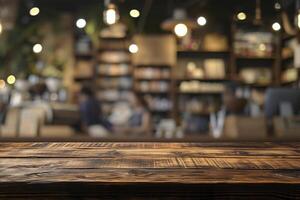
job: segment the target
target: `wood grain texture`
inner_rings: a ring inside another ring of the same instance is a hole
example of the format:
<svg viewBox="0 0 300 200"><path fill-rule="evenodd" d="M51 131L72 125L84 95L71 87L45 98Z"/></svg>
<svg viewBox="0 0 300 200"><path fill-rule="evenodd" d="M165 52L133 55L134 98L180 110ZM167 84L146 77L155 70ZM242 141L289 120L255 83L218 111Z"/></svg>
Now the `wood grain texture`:
<svg viewBox="0 0 300 200"><path fill-rule="evenodd" d="M300 198L300 143L168 143L49 143L40 142L36 143L0 143L0 198L10 198L51 199L83 197L90 199L102 197L110 197L114 199L138 199L147 199L149 195L155 199L202 199L224 197L236 197L240 198L252 196L256 199L268 197L295 199Z"/></svg>

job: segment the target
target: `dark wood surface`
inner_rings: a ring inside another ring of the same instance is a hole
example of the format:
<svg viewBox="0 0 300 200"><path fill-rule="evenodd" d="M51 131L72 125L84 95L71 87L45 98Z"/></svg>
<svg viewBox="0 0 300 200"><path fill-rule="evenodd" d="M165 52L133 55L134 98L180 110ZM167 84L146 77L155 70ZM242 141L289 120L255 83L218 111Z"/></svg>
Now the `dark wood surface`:
<svg viewBox="0 0 300 200"><path fill-rule="evenodd" d="M0 143L0 198L7 199L11 198L16 199L55 199L64 198L96 199L100 197L116 199L201 199L218 198L270 199L275 198L300 199L300 143L273 143L269 142L261 143L107 143L52 143L39 142L35 143Z"/></svg>

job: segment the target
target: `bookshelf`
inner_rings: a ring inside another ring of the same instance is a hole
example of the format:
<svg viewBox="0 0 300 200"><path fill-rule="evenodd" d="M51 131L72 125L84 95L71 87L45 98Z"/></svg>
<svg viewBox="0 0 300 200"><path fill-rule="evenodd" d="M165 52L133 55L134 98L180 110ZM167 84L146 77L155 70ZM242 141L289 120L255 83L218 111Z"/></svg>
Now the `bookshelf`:
<svg viewBox="0 0 300 200"><path fill-rule="evenodd" d="M293 35L282 34L281 41L281 49L280 54L281 58L280 63L281 63L280 68L280 84L283 86L297 86L299 79L300 74L299 69L294 66L294 50L293 48L295 44L296 37L297 36Z"/></svg>
<svg viewBox="0 0 300 200"><path fill-rule="evenodd" d="M232 72L232 76L236 80L241 83L242 86L253 88L265 88L269 86L274 86L279 85L280 53L280 33L275 32L270 29L265 28L259 25L254 25L251 21L242 22L238 22L235 18L232 22L231 32L232 41L231 64Z"/></svg>
<svg viewBox="0 0 300 200"><path fill-rule="evenodd" d="M94 47L90 38L84 31L80 29L76 29L73 33L74 43L74 53L73 51L74 59L74 63L72 77L72 82L73 82L70 93L72 103L73 102L77 102L77 94L79 93L80 89L83 85L93 85L95 76L95 62Z"/></svg>
<svg viewBox="0 0 300 200"><path fill-rule="evenodd" d="M294 37L272 32L268 30L263 30L262 37L271 37L270 43L262 41L263 46L255 48L260 49L258 53L244 48L240 42L244 40L236 36L245 26L239 27L240 23L233 23L231 35L225 37L231 42L227 50L214 51L201 48L197 50L184 50L176 46L176 38L172 35L136 35L131 39L127 37L99 37L100 44L95 52L88 40L84 38L88 51L75 51L76 63L89 62L91 67L83 67L86 71L90 71L88 76L83 73L77 73L81 76L74 76L74 80L80 84L87 82L92 83L96 86L99 99L103 105L104 112L109 116L112 106L118 101L126 100L129 93L134 92L144 98L151 113L153 124L157 124L163 119L174 119L178 125L183 125L186 115L204 118L209 122L209 115L222 107L222 97L226 83L233 81L238 82L242 89L251 91L258 90L263 95L267 87L275 86L294 86L299 80L299 70L293 67L293 51L288 54L282 51ZM293 80L283 80L281 75L291 69L297 71L297 78ZM130 54L127 47L132 43L136 43L140 50L135 54ZM247 34L247 25L244 33Z"/></svg>
<svg viewBox="0 0 300 200"><path fill-rule="evenodd" d="M222 97L225 87L224 83L228 82L230 78L229 74L230 72L230 52L229 48L224 49L224 44L220 47L216 46L212 47L220 49L207 49L201 46L198 50L183 50L181 49L177 51L177 60L178 60L176 73L175 77L176 81L176 95L178 103L176 109L177 124L184 126L188 129L188 121L192 121L196 124L200 124L206 121L205 125L203 125L196 128L199 130L198 134L203 133L207 134L209 130L208 126L210 114L218 110L221 105ZM209 48L209 44L205 47ZM214 37L217 34L213 34Z"/></svg>
<svg viewBox="0 0 300 200"><path fill-rule="evenodd" d="M175 83L174 74L174 68L176 61L176 44L174 36L170 35L153 35L149 36L143 35L137 35L133 38L133 42L139 47L139 51L135 54L133 54L134 75L134 91L143 97L147 103L149 111L151 112L152 120L154 124L158 124L163 119L175 118L175 104L176 100L174 88Z"/></svg>
<svg viewBox="0 0 300 200"><path fill-rule="evenodd" d="M97 58L96 74L96 78L95 80L97 97L102 104L103 111L106 116L110 115L114 105L118 102L123 101L127 101L131 93L133 88L132 73L131 56L128 50L128 46L129 40L127 37L100 37L99 40L100 45L97 51L96 60Z"/></svg>

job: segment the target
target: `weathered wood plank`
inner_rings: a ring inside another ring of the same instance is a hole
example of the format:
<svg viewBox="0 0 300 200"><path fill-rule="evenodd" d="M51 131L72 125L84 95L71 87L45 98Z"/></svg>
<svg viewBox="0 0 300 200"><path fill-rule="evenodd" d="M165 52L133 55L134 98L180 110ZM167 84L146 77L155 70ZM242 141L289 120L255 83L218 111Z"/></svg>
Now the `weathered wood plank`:
<svg viewBox="0 0 300 200"><path fill-rule="evenodd" d="M216 169L230 169L249 170L253 169L260 170L272 169L285 170L300 169L300 159L288 159L254 158L244 157L243 159L239 158L187 158L172 157L168 158L157 158L149 156L142 158L71 158L55 158L51 159L47 158L34 158L28 159L24 158L12 159L0 159L0 172L6 169L10 169L14 168L18 169L23 168L50 168L63 168L70 169L74 168L87 169L132 169L151 168L155 169L160 168L178 169L190 168L201 169L205 168Z"/></svg>
<svg viewBox="0 0 300 200"><path fill-rule="evenodd" d="M53 149L60 148L64 149L69 148L75 149L73 148L84 149L89 148L104 149L134 149L138 148L145 149L149 148L152 149L182 149L187 148L189 149L194 147L199 148L199 147L216 148L220 147L223 148L234 148L236 147L240 149L248 148L253 149L261 148L262 149L269 149L267 148L276 149L298 149L300 146L300 144L296 143L276 143L266 142L258 143L254 142L236 143L176 143L155 143L147 142L149 143L141 142L127 142L123 143L117 142L107 142L103 143L99 142L55 142L34 142L36 143L29 142L11 143L8 142L4 143L0 143L0 149L7 148L11 149L14 148L21 148L19 149L28 148L32 149L49 148Z"/></svg>
<svg viewBox="0 0 300 200"><path fill-rule="evenodd" d="M243 143L237 148L235 143L231 146L219 144L201 144L196 144L192 143L190 146L185 143L137 143L110 143L106 144L100 143L40 143L0 143L0 158L21 158L32 157L45 158L66 157L64 158L72 157L83 158L87 157L96 158L140 157L147 156L156 156L157 158L180 157L242 157L246 156L265 157L271 156L274 158L284 158L286 157L299 159L300 154L300 149L289 147L285 145L282 145L266 143L266 147L256 143L244 144Z"/></svg>
<svg viewBox="0 0 300 200"><path fill-rule="evenodd" d="M37 183L43 184L54 183L76 183L76 182L111 185L136 184L136 183L151 184L149 185L160 183L168 184L172 183L177 184L257 184L272 184L276 183L285 184L295 184L299 186L300 182L300 170L278 170L275 172L272 170L242 170L228 169L225 171L221 169L151 169L93 169L55 168L21 168L8 169L1 173L0 184L11 183L19 183L21 182L30 184Z"/></svg>
<svg viewBox="0 0 300 200"><path fill-rule="evenodd" d="M191 143L73 143L39 143L0 143L0 199L5 197L25 199L29 196L38 199L51 196L53 200L57 197L69 197L71 190L80 196L76 191L82 189L86 183L91 187L96 186L91 192L87 187L86 192L91 197L96 197L100 187L103 194L108 195L117 188L121 186L124 193L131 190L133 199L147 196L157 192L157 197L164 195L173 199L186 199L187 196L192 197L191 192L195 193L195 199L199 199L203 195L197 192L201 187L204 191L211 190L212 197L220 197L218 191L229 197L247 197L252 194L253 198L258 199L272 196L278 198L282 197L296 199L300 194L300 143ZM14 193L14 186L35 186L26 190L21 189ZM58 195L51 195L50 190L59 190ZM180 190L184 184L190 186L184 190ZM140 189L144 192L136 190L141 184L145 186ZM172 185L173 197L168 189ZM63 185L67 188L61 190L57 189ZM248 191L249 186L254 188L252 192ZM225 188L219 188L220 184L225 184ZM276 189L272 188L274 184L279 185ZM44 187L44 192L39 191L40 187ZM239 193L232 188L239 188ZM239 187L242 183L246 187ZM253 191L261 191L254 194ZM78 186L73 184L83 184ZM229 184L230 188L226 188Z"/></svg>
<svg viewBox="0 0 300 200"><path fill-rule="evenodd" d="M112 158L125 157L129 158L149 156L154 156L158 158L179 157L188 157L193 158L202 157L246 157L244 156L253 157L265 157L267 158L271 156L274 158L300 158L300 151L293 149L242 149L234 148L230 149L218 148L210 148L200 147L198 148L193 148L181 150L179 149L164 149L163 151L160 149L143 149L139 148L135 149L96 149L94 148L90 149L64 148L55 149L50 148L46 148L34 149L30 148L22 149L7 149L9 148L0 149L0 158L30 158L28 157L37 158L57 158L55 157L66 158L70 157L77 158Z"/></svg>

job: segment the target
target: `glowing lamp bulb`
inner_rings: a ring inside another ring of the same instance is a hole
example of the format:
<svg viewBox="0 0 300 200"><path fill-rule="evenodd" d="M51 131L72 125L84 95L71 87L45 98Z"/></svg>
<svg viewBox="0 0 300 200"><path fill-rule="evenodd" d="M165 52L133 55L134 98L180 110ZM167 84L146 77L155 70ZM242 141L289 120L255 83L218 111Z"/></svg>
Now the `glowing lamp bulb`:
<svg viewBox="0 0 300 200"><path fill-rule="evenodd" d="M237 15L237 19L241 21L242 21L246 20L247 16L246 13L242 12L239 12Z"/></svg>
<svg viewBox="0 0 300 200"><path fill-rule="evenodd" d="M107 8L104 12L103 14L104 16L104 22L109 25L113 25L113 24L117 23L117 22L119 19L119 15L117 10L114 4L109 4Z"/></svg>
<svg viewBox="0 0 300 200"><path fill-rule="evenodd" d="M298 11L296 18L297 28L300 29L300 11Z"/></svg>
<svg viewBox="0 0 300 200"><path fill-rule="evenodd" d="M272 29L275 31L277 31L281 30L281 27L280 23L276 22L275 21L272 25Z"/></svg>
<svg viewBox="0 0 300 200"><path fill-rule="evenodd" d="M6 85L5 81L1 79L0 82L0 89L4 89Z"/></svg>
<svg viewBox="0 0 300 200"><path fill-rule="evenodd" d="M201 16L199 17L198 17L197 21L198 25L202 26L206 25L207 21L205 17Z"/></svg>
<svg viewBox="0 0 300 200"><path fill-rule="evenodd" d="M11 75L7 77L7 83L11 85L13 85L16 81L16 79L14 75Z"/></svg>
<svg viewBox="0 0 300 200"><path fill-rule="evenodd" d="M129 52L133 54L137 53L139 50L138 46L135 44L131 44L129 47Z"/></svg>
<svg viewBox="0 0 300 200"><path fill-rule="evenodd" d="M81 18L82 19L78 19L76 22L76 26L81 29L85 27L86 25L86 20Z"/></svg>
<svg viewBox="0 0 300 200"><path fill-rule="evenodd" d="M136 9L132 9L129 14L130 14L130 16L134 18L138 18L140 16L140 12Z"/></svg>
<svg viewBox="0 0 300 200"><path fill-rule="evenodd" d="M29 14L32 16L36 16L40 13L40 9L38 7L34 7L30 9Z"/></svg>
<svg viewBox="0 0 300 200"><path fill-rule="evenodd" d="M188 29L186 25L181 23L179 24L178 24L174 27L174 31L177 36L179 37L183 37L187 35L188 31Z"/></svg>
<svg viewBox="0 0 300 200"><path fill-rule="evenodd" d="M33 47L33 52L37 54L42 52L43 48L41 44L35 44Z"/></svg>

